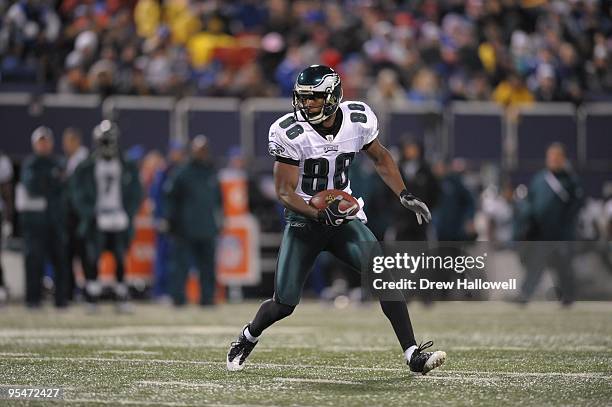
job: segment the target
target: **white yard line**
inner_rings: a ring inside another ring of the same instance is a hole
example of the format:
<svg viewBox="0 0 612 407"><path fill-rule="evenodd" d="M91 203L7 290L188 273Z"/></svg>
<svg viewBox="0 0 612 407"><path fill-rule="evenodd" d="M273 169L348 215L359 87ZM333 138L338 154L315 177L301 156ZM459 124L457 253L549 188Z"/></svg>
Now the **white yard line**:
<svg viewBox="0 0 612 407"><path fill-rule="evenodd" d="M20 360L43 361L70 361L117 362L173 364L182 364L223 367L225 367L225 362L198 361L190 360L162 359L113 358L89 357L2 357L0 354L0 359L8 360L13 359ZM513 376L553 377L589 378L594 379L612 379L612 375L605 373L578 373L556 372L500 372L478 371L456 370L439 370L434 374L438 375L445 374L461 374L468 375ZM316 365L304 365L265 363L254 363L249 365L250 368L322 369L335 370L358 371L385 372L408 372L406 368L391 368L350 366Z"/></svg>
<svg viewBox="0 0 612 407"><path fill-rule="evenodd" d="M452 376L426 375L414 375L420 380L433 380L448 381L471 382L476 382L480 384L486 384L491 385L496 387L499 385L495 383L503 379L503 376L493 377L478 377L468 376L464 377ZM436 374L442 373L441 371Z"/></svg>
<svg viewBox="0 0 612 407"><path fill-rule="evenodd" d="M583 378L606 379L612 380L612 375L604 373L579 373L557 372L500 372L478 371L449 370L448 370L444 370L445 373L462 374L469 374L482 376L485 375L512 376L547 377L560 377Z"/></svg>
<svg viewBox="0 0 612 407"><path fill-rule="evenodd" d="M197 335L229 334L234 336L240 331L234 326L222 326L218 325L212 326L195 326L191 325L181 326L127 326L103 328L94 328L88 329L78 328L74 329L68 328L15 329L4 329L0 331L0 338L5 337L61 337L66 336L70 337L79 336L124 336L147 335L170 335L174 336L178 334ZM311 328L299 327L280 327L274 331L279 334L296 334L311 330Z"/></svg>
<svg viewBox="0 0 612 407"><path fill-rule="evenodd" d="M101 350L96 352L98 354L116 354L120 355L124 354L129 355L135 354L133 355L157 355L161 353L161 352L154 351L136 350Z"/></svg>
<svg viewBox="0 0 612 407"><path fill-rule="evenodd" d="M277 381L286 382L310 383L319 383L338 384L361 385L363 382L351 381L340 380L324 379L320 379L298 378L290 378L278 377L273 380Z"/></svg>
<svg viewBox="0 0 612 407"><path fill-rule="evenodd" d="M191 387L200 388L198 387L215 388L223 388L224 386L220 384L216 383L206 383L202 382L198 383L194 382L170 381L140 381L136 384L158 386L174 385L176 386Z"/></svg>
<svg viewBox="0 0 612 407"><path fill-rule="evenodd" d="M210 404L208 403L204 404L200 403L192 404L176 402L152 401L135 401L122 399L116 400L107 400L87 398L77 398L75 399L66 399L60 400L64 403L94 403L108 405L133 405L156 406L184 407L199 406L205 405L209 407L278 407L273 405L243 404Z"/></svg>
<svg viewBox="0 0 612 407"><path fill-rule="evenodd" d="M22 357L16 358L8 357L4 358L0 357L0 360L5 359L25 359L33 361L82 361L105 362L123 362L146 363L173 364L184 364L225 367L227 362L196 361L192 360L160 359L113 358L93 357ZM407 369L393 368L358 367L340 366L316 365L297 365L285 364L263 363L249 364L250 368L289 368L294 369L298 368L321 369L334 369L354 371L387 371L391 372L404 371Z"/></svg>
<svg viewBox="0 0 612 407"><path fill-rule="evenodd" d="M152 402L145 401L119 400L109 400L95 399L79 398L77 399L66 399L60 400L64 403L93 403L109 405L140 405L151 406L155 405L166 406L187 407L200 405L198 404L189 404L174 402L150 401Z"/></svg>
<svg viewBox="0 0 612 407"><path fill-rule="evenodd" d="M563 346L552 348L549 346L544 346L540 347L534 346L523 347L515 346L494 346L483 345L479 346L451 346L444 350L453 351L490 351L494 350L505 351L519 351L523 352L527 351L531 352L542 351L552 351L550 350L559 351L583 352L598 351L609 351L610 347L595 345L580 345L580 347L573 347Z"/></svg>
<svg viewBox="0 0 612 407"><path fill-rule="evenodd" d="M38 354L32 353L26 353L6 352L0 352L0 357L4 356L15 357L36 357L37 355Z"/></svg>

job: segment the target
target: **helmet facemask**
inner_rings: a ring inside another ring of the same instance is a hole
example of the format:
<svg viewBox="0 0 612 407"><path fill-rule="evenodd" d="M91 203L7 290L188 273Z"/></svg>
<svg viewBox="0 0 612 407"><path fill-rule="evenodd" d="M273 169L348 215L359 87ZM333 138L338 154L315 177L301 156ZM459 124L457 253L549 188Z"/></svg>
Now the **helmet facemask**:
<svg viewBox="0 0 612 407"><path fill-rule="evenodd" d="M107 160L113 159L119 155L119 147L118 143L119 135L119 130L116 124L106 120L96 126L93 132L93 137L95 152L104 159Z"/></svg>

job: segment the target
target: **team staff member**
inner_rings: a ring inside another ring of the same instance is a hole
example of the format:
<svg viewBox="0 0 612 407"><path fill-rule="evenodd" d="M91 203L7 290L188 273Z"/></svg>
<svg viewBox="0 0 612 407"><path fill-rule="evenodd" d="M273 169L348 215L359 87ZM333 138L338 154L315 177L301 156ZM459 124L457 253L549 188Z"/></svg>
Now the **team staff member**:
<svg viewBox="0 0 612 407"><path fill-rule="evenodd" d="M34 153L25 160L21 173L20 182L17 189L16 204L21 213L20 217L25 246L26 294L26 306L35 308L41 306L42 296L42 281L44 274L46 260L50 261L54 269L55 301L56 307L65 307L67 303L67 275L68 271L65 258L64 208L63 181L63 169L58 158L54 157L53 152L54 141L52 132L48 127L40 126L32 132L31 140Z"/></svg>
<svg viewBox="0 0 612 407"><path fill-rule="evenodd" d="M67 201L66 226L67 248L66 253L68 258L66 258L69 271L67 283L68 285L68 295L71 300L74 293L75 283L75 270L73 270L73 260L78 257L83 270L86 275L90 273L88 259L86 253L84 241L77 235L78 221L78 216L71 199L69 195ZM67 184L70 185L70 180L77 166L88 157L89 151L86 147L82 145L82 137L79 129L73 127L69 127L64 130L62 138L63 149L65 156L65 176ZM71 193L70 187L67 195Z"/></svg>
<svg viewBox="0 0 612 407"><path fill-rule="evenodd" d="M191 143L191 159L175 171L165 185L166 205L166 217L171 239L171 292L174 304L178 306L185 304L185 286L191 259L200 273L201 296L200 304L204 306L213 304L216 281L215 272L215 260L216 240L221 226L222 204L220 188L217 173L209 158L208 140L204 135L197 135Z"/></svg>
<svg viewBox="0 0 612 407"><path fill-rule="evenodd" d="M170 247L169 238L167 234L167 224L165 221L165 204L164 185L170 176L183 161L185 156L185 146L183 142L174 140L170 143L168 156L166 166L158 171L155 175L150 190L150 198L154 205L153 214L154 222L157 228L154 273L153 297L159 299L169 295L169 269Z"/></svg>
<svg viewBox="0 0 612 407"><path fill-rule="evenodd" d="M524 255L526 270L526 277L522 285L519 302L526 303L530 300L541 279L545 268L551 268L557 273L560 292L560 301L565 306L571 305L575 297L575 281L572 260L573 255L571 242L576 239L576 227L579 211L584 202L584 194L581 183L569 164L564 146L560 143L552 143L546 151L546 168L535 175L531 182L528 192L526 209L528 214L529 224L527 235L522 237L529 240L547 242L527 246Z"/></svg>

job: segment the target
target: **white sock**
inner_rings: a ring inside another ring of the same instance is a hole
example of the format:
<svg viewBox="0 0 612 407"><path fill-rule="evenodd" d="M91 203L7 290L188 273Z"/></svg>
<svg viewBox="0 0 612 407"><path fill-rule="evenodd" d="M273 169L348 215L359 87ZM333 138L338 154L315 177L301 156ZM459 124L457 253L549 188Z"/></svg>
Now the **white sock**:
<svg viewBox="0 0 612 407"><path fill-rule="evenodd" d="M413 353L417 348L417 346L415 345L411 345L404 353L405 357L408 362L410 362L411 357Z"/></svg>
<svg viewBox="0 0 612 407"><path fill-rule="evenodd" d="M122 298L127 296L128 294L128 288L126 284L122 283L117 283L114 288L115 294L120 297Z"/></svg>
<svg viewBox="0 0 612 407"><path fill-rule="evenodd" d="M98 281L92 280L94 281L88 281L86 284L86 290L88 294L94 297L99 297L102 291L102 287Z"/></svg>
<svg viewBox="0 0 612 407"><path fill-rule="evenodd" d="M253 343L257 343L259 336L257 337L253 336L250 332L248 328L249 327L246 327L243 332L244 334L247 339L248 340Z"/></svg>

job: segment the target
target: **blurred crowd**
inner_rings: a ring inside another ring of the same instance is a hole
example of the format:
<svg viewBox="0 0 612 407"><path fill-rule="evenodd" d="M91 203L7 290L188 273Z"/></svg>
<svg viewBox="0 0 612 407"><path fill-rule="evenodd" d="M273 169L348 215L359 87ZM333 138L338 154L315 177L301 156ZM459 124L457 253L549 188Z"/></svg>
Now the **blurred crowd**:
<svg viewBox="0 0 612 407"><path fill-rule="evenodd" d="M332 67L342 75L346 99L365 98L372 104L393 105L406 102L444 104L453 100L495 100L505 106L538 101L572 101L611 99L612 90L612 0L425 0L411 1L355 0L333 1L281 0L201 1L179 0L22 0L14 1L0 0L0 82L38 82L47 90L63 93L96 93L101 94L233 96L242 98L257 96L289 96L297 73L307 65L321 63Z"/></svg>
<svg viewBox="0 0 612 407"><path fill-rule="evenodd" d="M276 199L271 175L246 172L245 161L238 148L232 149L229 159L222 169L209 154L209 140L203 135L195 136L188 145L173 139L165 157L158 151L144 152L142 148L119 149L119 127L106 119L93 129L91 152L84 146L82 132L75 128L67 128L62 135L63 157L54 155L54 135L48 127L38 127L31 136L32 154L22 162L17 177L8 156L0 154L0 213L4 218L2 235L22 235L26 289L26 304L34 309L41 306L46 281L53 281L56 306L61 308L81 298L93 312L104 293L99 278L102 252L109 252L114 259L115 283L106 295L115 298L119 312L129 311L130 288L125 277L125 259L133 239L137 214L148 207L152 208L147 223L154 225L155 244L150 296L181 306L187 303L186 282L191 268L198 271L200 286L199 305L208 306L215 302L216 276L216 247L222 229L225 197L220 187L221 171L233 171L247 177L244 201L265 234L281 233L283 226L282 208ZM511 248L518 241L546 241L551 252L547 257L535 246L519 252L526 274L517 302L530 301L546 267L555 270L559 278L559 299L568 306L574 301L576 287L572 261L575 248L568 242L591 241L606 268L612 272L609 244L612 236L612 185L605 185L601 201L585 197L579 177L572 168L562 144L554 143L543 154L543 169L535 174L528 185L513 185L510 179L502 175L490 180L471 171L467 163L460 159L428 163L422 143L407 137L397 146L390 146L409 191L422 198L432 210L434 220L428 225L420 225L405 210L378 176L370 160L358 158L350 169L353 195L363 198L368 216L368 226L380 241L454 241L469 245L473 241L487 241L500 250ZM322 297L332 297L337 264L329 257L321 256L309 284ZM0 261L0 303L7 300Z"/></svg>

